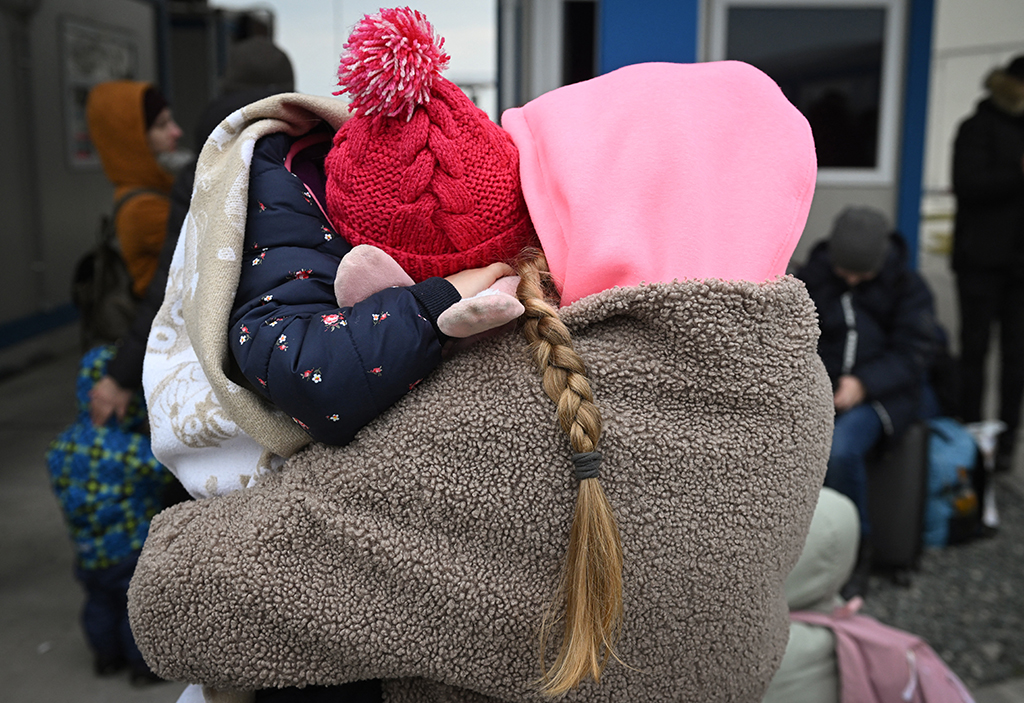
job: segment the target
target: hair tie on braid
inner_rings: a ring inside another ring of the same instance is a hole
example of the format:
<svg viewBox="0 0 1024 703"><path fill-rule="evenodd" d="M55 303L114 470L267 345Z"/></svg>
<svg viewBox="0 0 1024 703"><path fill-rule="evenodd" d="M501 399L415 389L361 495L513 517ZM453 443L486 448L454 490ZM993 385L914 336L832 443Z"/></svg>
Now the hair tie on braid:
<svg viewBox="0 0 1024 703"><path fill-rule="evenodd" d="M581 481L592 478L599 478L600 472L600 464L602 457L602 453L596 451L581 453L575 453L572 458L575 469L575 473L577 480Z"/></svg>

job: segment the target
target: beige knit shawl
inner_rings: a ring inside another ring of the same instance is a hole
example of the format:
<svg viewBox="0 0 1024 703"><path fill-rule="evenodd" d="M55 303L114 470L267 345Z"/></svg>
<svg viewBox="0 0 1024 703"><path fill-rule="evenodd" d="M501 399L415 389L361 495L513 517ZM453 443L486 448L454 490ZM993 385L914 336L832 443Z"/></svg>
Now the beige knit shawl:
<svg viewBox="0 0 1024 703"><path fill-rule="evenodd" d="M343 449L313 444L249 490L171 508L155 518L129 593L133 632L149 664L163 676L232 690L384 678L387 701L539 701L537 635L541 614L554 593L577 492L568 445L518 334L489 339L449 361ZM825 470L833 419L830 386L815 349L818 332L813 305L800 281L787 277L766 283L695 281L614 289L578 301L561 312L592 375L596 401L605 419L603 483L621 526L625 559L625 625L617 654L599 685L588 681L566 701L759 701L787 645L788 623L783 581L799 555Z"/></svg>
<svg viewBox="0 0 1024 703"><path fill-rule="evenodd" d="M322 121L335 128L347 117L347 108L340 100L286 93L248 105L226 118L207 140L198 162L191 204L170 268L164 300L151 328L144 369L144 379L154 452L194 497L221 495L250 486L259 476L275 470L289 456L310 441L308 436L288 417L252 390L241 376L233 374L228 348L230 312L246 254L243 250L248 196L249 172L255 141L275 131L300 136Z"/></svg>

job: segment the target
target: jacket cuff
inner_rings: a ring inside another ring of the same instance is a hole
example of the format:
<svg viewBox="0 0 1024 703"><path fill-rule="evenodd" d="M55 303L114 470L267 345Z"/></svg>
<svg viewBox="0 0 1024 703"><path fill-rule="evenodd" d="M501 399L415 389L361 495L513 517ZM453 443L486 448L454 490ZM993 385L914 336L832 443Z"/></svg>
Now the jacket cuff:
<svg viewBox="0 0 1024 703"><path fill-rule="evenodd" d="M430 322L442 343L450 339L437 328L437 319L447 309L461 300L461 296L453 285L444 278L434 277L425 280L408 288L425 312L425 316Z"/></svg>
<svg viewBox="0 0 1024 703"><path fill-rule="evenodd" d="M125 339L120 341L117 346L114 356L109 361L104 374L110 376L124 389L129 390L142 389L142 371L145 347L132 343L133 339L130 335Z"/></svg>

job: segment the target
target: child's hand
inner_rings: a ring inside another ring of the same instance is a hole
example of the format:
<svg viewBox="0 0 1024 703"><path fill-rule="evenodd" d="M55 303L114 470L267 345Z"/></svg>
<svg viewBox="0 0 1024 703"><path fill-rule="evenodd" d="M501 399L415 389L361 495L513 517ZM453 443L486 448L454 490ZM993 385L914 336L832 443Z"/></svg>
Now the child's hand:
<svg viewBox="0 0 1024 703"><path fill-rule="evenodd" d="M455 287L463 299L471 298L491 287L498 279L515 274L513 270L508 264L497 262L486 267L474 269L467 269L446 277L447 281Z"/></svg>
<svg viewBox="0 0 1024 703"><path fill-rule="evenodd" d="M438 330L451 337L468 338L499 328L519 317L525 310L515 296L518 280L509 264L495 263L485 267L465 270L448 276L446 280L455 287L462 299L440 314L437 320ZM342 258L337 271L334 285L336 298L340 307L349 307L375 293L388 287L413 285L413 281L394 259L381 249L368 245L358 245Z"/></svg>
<svg viewBox="0 0 1024 703"><path fill-rule="evenodd" d="M499 329L524 313L524 307L515 297L519 279L509 265L501 263L496 263L484 268L463 270L446 278L460 293L462 300L447 309L437 319L439 331L453 338L477 338L482 334Z"/></svg>
<svg viewBox="0 0 1024 703"><path fill-rule="evenodd" d="M437 318L438 328L449 337L464 338L476 337L486 332L498 329L522 315L525 310L523 305L515 296L519 280L519 276L506 276L499 279L487 289L469 298L464 298L447 309Z"/></svg>
<svg viewBox="0 0 1024 703"><path fill-rule="evenodd" d="M123 389L111 376L103 376L89 392L90 408L90 416L92 423L96 426L103 426L112 415L117 417L118 421L122 421L125 415L133 393L130 389Z"/></svg>

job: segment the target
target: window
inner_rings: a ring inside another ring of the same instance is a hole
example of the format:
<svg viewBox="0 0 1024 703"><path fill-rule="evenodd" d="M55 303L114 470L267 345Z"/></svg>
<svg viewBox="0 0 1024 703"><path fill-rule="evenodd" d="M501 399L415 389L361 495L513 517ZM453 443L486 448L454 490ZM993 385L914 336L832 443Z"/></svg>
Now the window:
<svg viewBox="0 0 1024 703"><path fill-rule="evenodd" d="M711 59L739 59L760 68L778 83L787 97L807 118L813 129L819 164L819 181L841 184L887 184L894 180L899 84L899 39L902 35L903 0L869 0L857 3L846 0L715 0L711 22Z"/></svg>

